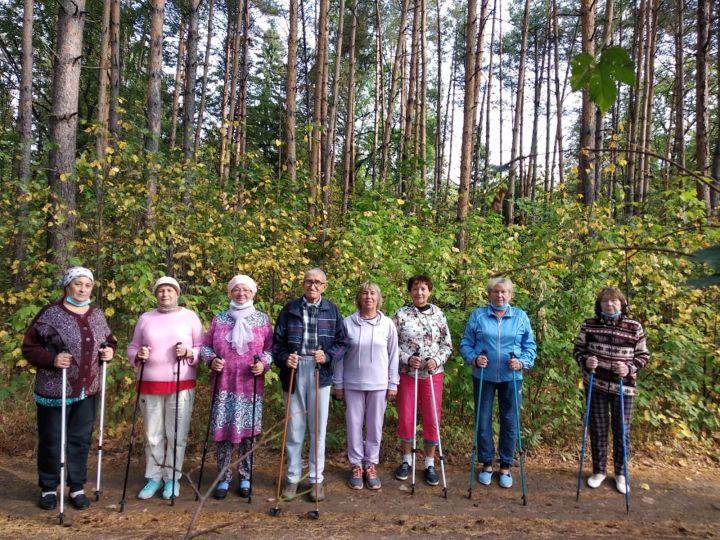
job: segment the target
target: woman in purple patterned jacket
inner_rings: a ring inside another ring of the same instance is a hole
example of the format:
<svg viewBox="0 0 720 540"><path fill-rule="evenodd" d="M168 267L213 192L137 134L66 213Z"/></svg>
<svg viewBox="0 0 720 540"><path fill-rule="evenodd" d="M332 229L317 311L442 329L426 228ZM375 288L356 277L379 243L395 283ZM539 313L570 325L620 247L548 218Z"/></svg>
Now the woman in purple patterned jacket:
<svg viewBox="0 0 720 540"><path fill-rule="evenodd" d="M87 509L90 503L83 490L87 477L87 461L95 419L97 395L100 389L101 377L100 361L107 362L112 359L117 343L109 328L102 310L90 305L94 281L92 271L82 267L71 267L59 283L64 289L63 297L42 309L33 320L26 332L22 346L23 356L37 369L33 398L37 405L38 449L37 464L41 493L38 505L45 510L55 509L57 502L57 491L60 480L62 370L67 368L66 401L66 465L70 504L77 510Z"/></svg>

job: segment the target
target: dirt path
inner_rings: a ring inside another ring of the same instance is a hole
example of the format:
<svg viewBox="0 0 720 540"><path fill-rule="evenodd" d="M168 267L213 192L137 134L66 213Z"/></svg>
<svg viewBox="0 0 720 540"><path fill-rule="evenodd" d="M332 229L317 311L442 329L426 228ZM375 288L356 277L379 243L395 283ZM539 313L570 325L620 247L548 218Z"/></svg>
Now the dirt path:
<svg viewBox="0 0 720 540"><path fill-rule="evenodd" d="M508 490L475 484L473 501L467 499L468 469L448 466L449 497L443 499L441 487L432 488L424 484L419 474L415 496L410 494L409 482L402 483L392 479L392 465L386 464L379 469L383 487L379 492L353 491L345 486L347 472L338 461L330 460L327 473L328 500L320 504L320 520L309 519L306 513L315 506L304 499L285 503L280 517L271 517L267 511L274 506L275 459L267 458L256 472L256 485L251 505L231 492L224 501L209 500L201 512L195 531L203 538L264 538L281 539L310 538L409 537L416 538L517 537L566 538L619 536L629 538L720 538L720 475L711 469L691 473L691 467L659 470L639 465L632 469L631 513L626 515L623 497L615 491L612 479L595 491L583 490L579 504L575 502L576 471L571 464L552 469L531 462L527 464L528 506L522 505L518 470L514 471L516 485ZM124 469L124 456L105 457L102 498L84 513L66 509L66 527L57 526L57 511L45 512L36 507L37 490L34 457L0 457L0 509L2 538L182 538L197 506L186 483L174 508L158 497L146 502L134 498L142 482L142 470L138 463L133 464L125 512L118 513ZM94 466L92 462L88 492L94 488ZM206 474L215 473L211 466Z"/></svg>

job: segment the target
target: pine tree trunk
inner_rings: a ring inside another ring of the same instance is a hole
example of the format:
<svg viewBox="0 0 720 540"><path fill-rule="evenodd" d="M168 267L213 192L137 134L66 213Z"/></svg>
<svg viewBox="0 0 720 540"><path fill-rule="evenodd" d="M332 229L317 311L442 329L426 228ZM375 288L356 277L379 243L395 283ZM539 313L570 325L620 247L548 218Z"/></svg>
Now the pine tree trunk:
<svg viewBox="0 0 720 540"><path fill-rule="evenodd" d="M224 126L224 137L221 137L221 183L225 181L229 178L230 157L230 149L233 141L235 120L235 113L237 101L236 96L240 53L240 29L242 24L243 8L242 10L243 0L238 0L237 11L234 27L234 31L231 50L232 61L227 60L231 65L231 73L228 97L228 112Z"/></svg>
<svg viewBox="0 0 720 540"><path fill-rule="evenodd" d="M416 111L415 107L417 98L419 57L419 33L421 13L420 0L414 0L413 17L413 23L411 35L411 48L407 91L404 104L405 117L403 118L404 126L402 141L402 148L400 168L400 198L408 198L409 191L409 183L414 181L416 170L414 164L418 154L410 155L414 145L413 134L413 124L416 119Z"/></svg>
<svg viewBox="0 0 720 540"><path fill-rule="evenodd" d="M13 254L18 266L13 275L13 283L15 287L20 287L25 280L26 246L26 241L28 234L28 210L29 184L31 177L31 164L33 140L32 131L32 84L33 62L33 45L32 41L34 4L34 0L24 0L23 11L21 74L17 124L19 135L18 149L14 161L14 172L17 182L15 189L15 195L17 204L16 231Z"/></svg>
<svg viewBox="0 0 720 540"><path fill-rule="evenodd" d="M578 162L580 189L584 204L591 205L594 201L593 171L596 165L594 153L591 152L595 134L595 106L590 98L589 91L586 87L582 92L582 105L580 135L580 151ZM595 31L595 16L596 5L593 0L581 0L581 20L582 52L595 57L594 35Z"/></svg>
<svg viewBox="0 0 720 540"><path fill-rule="evenodd" d="M459 251L465 251L467 240L467 218L469 207L469 191L471 171L472 151L472 143L475 121L474 99L476 70L474 49L476 36L477 10L476 0L467 0L467 16L465 38L465 62L463 122L460 164L460 174L458 192L457 219L460 225L455 245Z"/></svg>
<svg viewBox="0 0 720 540"><path fill-rule="evenodd" d="M161 88L162 80L163 28L165 12L165 0L152 0L150 6L150 50L148 58L147 119L147 133L144 139L144 151L150 155L152 161L158 150L161 136L161 122L162 100ZM145 217L145 223L148 228L155 228L155 201L157 197L157 182L154 167L150 166L148 172Z"/></svg>
<svg viewBox="0 0 720 540"><path fill-rule="evenodd" d="M240 66L240 71L238 81L238 101L237 106L238 114L237 131L234 161L236 165L240 164L241 158L246 152L247 112L247 101L249 66L250 31L251 27L249 4L249 0L244 0L243 6L242 23L242 32ZM238 178L242 169L238 166L237 172Z"/></svg>
<svg viewBox="0 0 720 540"><path fill-rule="evenodd" d="M685 90L684 77L684 52L683 48L684 34L684 10L685 0L677 0L676 7L676 20L674 42L675 46L674 63L675 68L674 77L673 97L675 118L674 127L673 150L670 158L681 167L685 167L685 152L684 131L685 127L684 114L684 101L683 99ZM680 172L678 169L674 169L676 174Z"/></svg>
<svg viewBox="0 0 720 540"><path fill-rule="evenodd" d="M78 102L84 26L86 13L84 0L58 0L57 39L54 56L52 102L50 115L49 142L50 146L47 176L50 189L50 200L52 207L51 222L49 228L49 242L52 253L51 259L61 273L69 266L69 260L73 253L73 243L75 238L76 214L76 201L75 160L78 117Z"/></svg>
<svg viewBox="0 0 720 540"><path fill-rule="evenodd" d="M108 87L110 80L110 34L111 0L103 0L103 14L101 30L101 44L99 60L100 67L98 78L98 110L97 114L98 134L96 140L96 159L101 160L105 157L106 139L108 127L109 113L109 104Z"/></svg>
<svg viewBox="0 0 720 540"><path fill-rule="evenodd" d="M185 21L181 19L180 26L180 31L177 56L176 69L174 84L174 89L171 116L171 127L169 141L169 148L171 152L175 148L176 140L177 121L178 117L180 95L183 84L183 77L185 61Z"/></svg>
<svg viewBox="0 0 720 540"><path fill-rule="evenodd" d="M209 0L207 30L207 38L204 56L201 92L201 97L196 125L193 154L197 155L203 125L205 109L206 104L209 64L213 34L214 0Z"/></svg>
<svg viewBox="0 0 720 540"><path fill-rule="evenodd" d="M387 106L382 132L381 160L379 181L381 189L383 189L387 178L389 163L389 150L392 131L393 117L394 108L398 90L398 86L399 74L403 60L404 40L407 15L410 0L403 0L398 27L398 37L395 54L390 76L390 88L388 93Z"/></svg>
<svg viewBox="0 0 720 540"><path fill-rule="evenodd" d="M329 209L329 187L334 171L336 130L338 107L340 96L340 84L344 27L345 0L340 0L338 16L338 24L332 92L332 100L328 114L328 128L323 149L322 181L323 189L323 206L325 211L324 215L326 216ZM327 224L323 222L323 229L325 229Z"/></svg>
<svg viewBox="0 0 720 540"><path fill-rule="evenodd" d="M710 0L698 0L697 15L697 35L695 85L696 105L696 170L701 175L708 175L708 133L709 129L708 114L708 71L707 66L708 50L710 42L710 20L711 4ZM697 197L704 202L707 214L710 215L711 210L710 193L708 186L700 181L696 181Z"/></svg>
<svg viewBox="0 0 720 540"><path fill-rule="evenodd" d="M294 184L297 177L296 123L297 101L297 51L298 29L298 0L289 0L289 20L288 53L286 85L286 160L289 181Z"/></svg>
<svg viewBox="0 0 720 540"><path fill-rule="evenodd" d="M343 156L343 195L342 210L343 216L346 216L349 208L349 200L354 184L355 156L355 139L354 130L355 126L354 122L355 112L355 79L356 57L357 15L358 0L353 0L352 9L352 16L349 49L348 83L347 106Z"/></svg>
<svg viewBox="0 0 720 540"><path fill-rule="evenodd" d="M485 109L486 113L485 144L486 151L482 175L487 180L489 171L490 149L491 108L492 84L493 75L494 55L495 29L496 28L497 14L496 10L497 6L497 0L493 1L493 17L491 29L490 42L489 51L490 49L487 81L486 104Z"/></svg>
<svg viewBox="0 0 720 540"><path fill-rule="evenodd" d="M560 67L559 50L560 46L559 41L559 23L558 0L552 0L552 8L553 30L552 34L554 58L554 74L556 105L556 119L557 123L556 128L554 149L557 149L558 179L560 185L564 185L564 155L562 125L563 107L564 89L561 95L559 71ZM554 176L551 176L551 181L550 190L554 190ZM554 165L551 169L554 169Z"/></svg>
<svg viewBox="0 0 720 540"><path fill-rule="evenodd" d="M317 213L318 191L321 179L322 133L324 122L323 110L327 100L327 64L329 29L328 17L329 19L329 0L319 0L319 15L316 60L316 77L314 91L313 120L310 159L310 178L308 212L310 217L310 222L313 223Z"/></svg>
<svg viewBox="0 0 720 540"><path fill-rule="evenodd" d="M111 0L110 27L109 41L110 47L110 86L109 109L108 129L113 138L113 145L115 143L120 131L119 114L119 102L120 80L121 63L120 46L120 0Z"/></svg>
<svg viewBox="0 0 720 540"><path fill-rule="evenodd" d="M188 26L183 104L183 136L182 149L187 168L185 188L182 199L184 204L189 204L191 197L191 191L193 183L192 168L190 164L194 159L194 135L195 107L197 75L197 55L199 35L199 8L201 0L188 0Z"/></svg>
<svg viewBox="0 0 720 540"><path fill-rule="evenodd" d="M373 135L371 153L372 158L371 167L372 188L376 189L378 178L378 148L380 129L380 123L384 117L383 113L384 109L384 63L382 43L382 30L380 21L379 0L376 0L374 5L375 9L375 62L374 85L373 130Z"/></svg>
<svg viewBox="0 0 720 540"><path fill-rule="evenodd" d="M637 19L635 26L635 35L633 40L635 53L636 73L636 80L630 94L628 116L628 153L625 182L625 213L632 216L635 212L633 203L635 199L635 190L637 174L638 127L640 114L641 96L641 83L643 79L645 28L643 23L647 9L647 0L641 0L639 9L636 15Z"/></svg>

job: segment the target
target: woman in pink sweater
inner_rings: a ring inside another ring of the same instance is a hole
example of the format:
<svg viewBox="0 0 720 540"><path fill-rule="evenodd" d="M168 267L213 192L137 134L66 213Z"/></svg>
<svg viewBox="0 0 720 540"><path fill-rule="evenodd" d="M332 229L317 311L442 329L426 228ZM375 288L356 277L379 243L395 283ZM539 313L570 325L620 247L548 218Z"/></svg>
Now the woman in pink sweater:
<svg viewBox="0 0 720 540"><path fill-rule="evenodd" d="M140 405L144 420L146 444L146 484L138 495L138 499L150 499L161 487L164 500L179 496L179 484L194 400L196 381L196 369L202 337L202 323L195 313L178 305L178 298L181 292L179 284L174 278L166 276L155 281L153 292L157 299L156 308L141 315L135 327L133 338L128 347L128 357L137 371L144 362L143 379L137 390L140 394ZM178 404L177 448L174 459L176 399ZM179 387L177 381L177 369L180 370ZM173 461L176 468L173 476Z"/></svg>

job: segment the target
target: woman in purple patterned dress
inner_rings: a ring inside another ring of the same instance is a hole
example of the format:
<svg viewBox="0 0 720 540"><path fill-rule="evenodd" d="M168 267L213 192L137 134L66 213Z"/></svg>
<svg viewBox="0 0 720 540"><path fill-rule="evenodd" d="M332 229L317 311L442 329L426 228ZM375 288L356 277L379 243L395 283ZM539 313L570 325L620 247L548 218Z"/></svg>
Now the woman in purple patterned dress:
<svg viewBox="0 0 720 540"><path fill-rule="evenodd" d="M258 289L255 281L247 275L237 275L229 281L227 288L230 301L229 308L215 316L205 337L201 351L201 358L213 371L210 383L215 390L215 400L211 422L213 437L217 445L217 455L218 471L224 471L215 491L215 498L224 499L232 479L231 461L234 445L238 445L241 458L238 464L239 488L240 497L248 497L250 493L251 460L250 453L257 438L261 432L264 388L264 375L271 367L272 327L269 317L255 308L252 301ZM253 396L257 392L254 406L255 416L253 420Z"/></svg>

